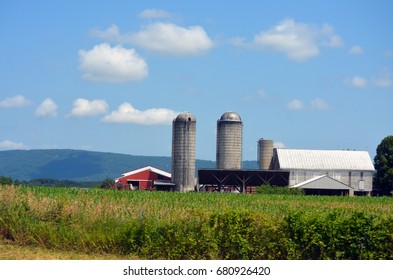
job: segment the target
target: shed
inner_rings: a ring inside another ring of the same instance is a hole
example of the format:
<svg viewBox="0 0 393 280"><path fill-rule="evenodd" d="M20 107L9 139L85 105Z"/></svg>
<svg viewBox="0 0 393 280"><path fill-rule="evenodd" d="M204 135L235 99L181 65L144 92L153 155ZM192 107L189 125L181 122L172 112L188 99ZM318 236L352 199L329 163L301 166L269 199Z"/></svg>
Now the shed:
<svg viewBox="0 0 393 280"><path fill-rule="evenodd" d="M169 183L165 185L170 184L171 178L171 173L165 171L155 167L151 166L146 166L141 168L133 170L123 173L121 177L117 178L115 181L116 184L124 185L128 186L130 190L152 190L155 186L155 182L159 182L157 184L161 185L167 182Z"/></svg>
<svg viewBox="0 0 393 280"><path fill-rule="evenodd" d="M269 184L277 186L287 186L288 182L289 172L283 171L257 170L233 169L198 169L199 190L212 190L221 192L222 190L235 191L242 193L247 191L253 192L252 189L263 184Z"/></svg>

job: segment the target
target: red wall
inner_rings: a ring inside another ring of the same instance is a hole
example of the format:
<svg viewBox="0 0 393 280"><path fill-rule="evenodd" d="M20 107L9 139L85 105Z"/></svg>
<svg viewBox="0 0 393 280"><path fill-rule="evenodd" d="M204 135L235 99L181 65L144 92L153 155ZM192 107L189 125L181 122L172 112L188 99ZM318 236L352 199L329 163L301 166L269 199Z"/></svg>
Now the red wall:
<svg viewBox="0 0 393 280"><path fill-rule="evenodd" d="M153 187L154 180L158 180L158 174L155 173L149 170L146 170L139 173L128 176L122 177L119 179L119 183L122 184L127 184L127 181L130 180L140 181L139 184L139 189L149 189Z"/></svg>

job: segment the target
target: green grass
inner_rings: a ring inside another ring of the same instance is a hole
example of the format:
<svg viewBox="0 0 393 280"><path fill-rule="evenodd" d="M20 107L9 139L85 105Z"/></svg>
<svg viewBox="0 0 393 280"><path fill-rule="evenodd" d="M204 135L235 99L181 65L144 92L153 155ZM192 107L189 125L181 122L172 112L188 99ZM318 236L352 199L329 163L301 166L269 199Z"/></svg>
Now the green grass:
<svg viewBox="0 0 393 280"><path fill-rule="evenodd" d="M208 193L177 193L173 192L121 191L93 189L0 186L0 233L9 232L15 239L14 243L20 246L30 246L52 250L63 250L85 254L112 254L120 256L130 256L151 259L344 259L368 259L393 258L393 197L331 197L257 194L253 195ZM350 247L351 251L347 251L342 247Z"/></svg>

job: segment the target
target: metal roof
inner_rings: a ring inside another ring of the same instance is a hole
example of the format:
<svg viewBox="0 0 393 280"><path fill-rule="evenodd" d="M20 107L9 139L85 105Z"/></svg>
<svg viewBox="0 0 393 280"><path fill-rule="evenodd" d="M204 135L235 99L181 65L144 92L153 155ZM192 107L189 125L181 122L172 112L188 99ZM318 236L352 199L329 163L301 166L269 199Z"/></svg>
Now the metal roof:
<svg viewBox="0 0 393 280"><path fill-rule="evenodd" d="M228 121L241 122L241 119L239 115L235 112L226 112L221 116L220 121Z"/></svg>
<svg viewBox="0 0 393 280"><path fill-rule="evenodd" d="M186 112L182 113L181 113L172 121L175 122L184 122L191 121L196 122L196 120L195 116L190 113Z"/></svg>
<svg viewBox="0 0 393 280"><path fill-rule="evenodd" d="M307 170L349 170L370 171L374 171L374 166L367 151L337 150L306 150L294 149L276 148L276 154L280 170L300 169Z"/></svg>
<svg viewBox="0 0 393 280"><path fill-rule="evenodd" d="M122 174L122 177L133 175L144 171L149 170L150 171L166 177L171 178L171 173L165 171L151 166L147 166L127 172Z"/></svg>

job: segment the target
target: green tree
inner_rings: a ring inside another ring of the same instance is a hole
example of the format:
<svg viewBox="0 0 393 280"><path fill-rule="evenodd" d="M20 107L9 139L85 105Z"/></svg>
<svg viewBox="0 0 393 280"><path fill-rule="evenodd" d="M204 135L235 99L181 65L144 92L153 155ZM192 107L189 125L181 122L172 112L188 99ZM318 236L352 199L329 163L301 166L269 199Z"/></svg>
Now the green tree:
<svg viewBox="0 0 393 280"><path fill-rule="evenodd" d="M393 136L386 136L381 142L378 146L376 151L376 155L374 161L376 172L374 179L374 185L375 189L379 194L386 195L391 195L393 191Z"/></svg>
<svg viewBox="0 0 393 280"><path fill-rule="evenodd" d="M11 177L1 176L0 177L0 185L12 185L13 183L13 179Z"/></svg>
<svg viewBox="0 0 393 280"><path fill-rule="evenodd" d="M100 185L100 188L104 188L112 186L114 184L114 180L110 178L107 178L103 180Z"/></svg>

